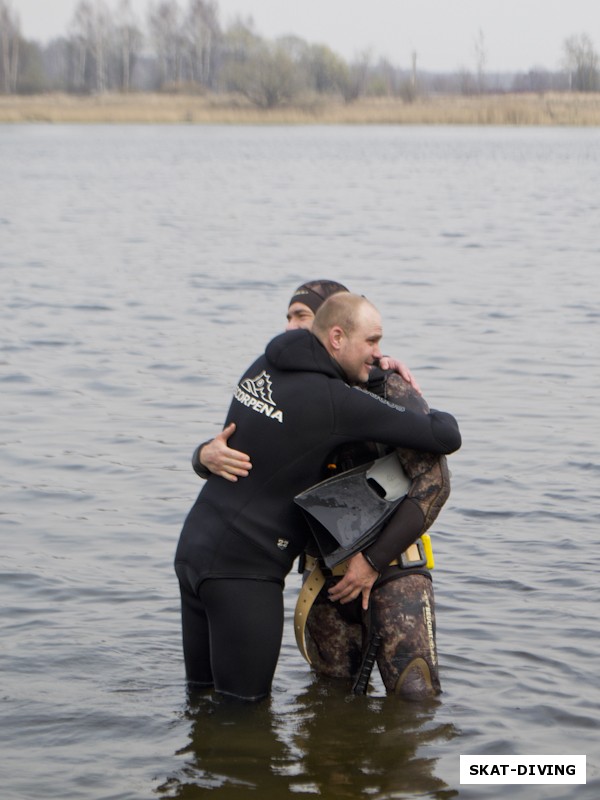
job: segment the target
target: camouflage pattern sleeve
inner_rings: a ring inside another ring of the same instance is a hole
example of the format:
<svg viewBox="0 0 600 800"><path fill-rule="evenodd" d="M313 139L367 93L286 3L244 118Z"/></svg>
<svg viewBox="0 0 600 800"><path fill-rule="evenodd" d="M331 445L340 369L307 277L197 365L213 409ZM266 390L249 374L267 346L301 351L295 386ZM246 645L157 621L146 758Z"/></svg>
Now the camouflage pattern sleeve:
<svg viewBox="0 0 600 800"><path fill-rule="evenodd" d="M423 532L430 528L450 494L450 479L446 456L426 453L400 448L397 452L401 465L412 482L408 495L410 499L418 505L424 516ZM424 398L420 395L396 373L391 373L386 378L384 385L384 395L385 399L414 411L420 410L427 414L429 408Z"/></svg>

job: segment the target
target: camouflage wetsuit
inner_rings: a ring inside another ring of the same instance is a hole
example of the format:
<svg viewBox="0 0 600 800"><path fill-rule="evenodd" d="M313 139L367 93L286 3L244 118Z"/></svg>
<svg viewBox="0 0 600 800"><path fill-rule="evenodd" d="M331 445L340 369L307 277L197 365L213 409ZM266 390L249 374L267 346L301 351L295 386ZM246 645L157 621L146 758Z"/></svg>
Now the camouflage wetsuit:
<svg viewBox="0 0 600 800"><path fill-rule="evenodd" d="M307 621L306 646L313 668L319 673L332 677L354 679L360 667L364 647L374 633L381 637L377 663L387 692L413 699L437 694L441 692L435 638L435 615L433 589L430 572L426 568L410 569L388 565L433 523L450 493L449 476L446 457L403 449L397 449L398 458L412 483L408 495L374 544L363 552L381 573L371 593L370 608L366 615L361 609L361 598L344 605L329 600L327 590L338 578L329 578L311 609ZM427 402L397 374L380 372L371 378L368 389L395 403L414 410L428 411ZM339 472L382 455L376 446L358 443L338 450L333 460Z"/></svg>

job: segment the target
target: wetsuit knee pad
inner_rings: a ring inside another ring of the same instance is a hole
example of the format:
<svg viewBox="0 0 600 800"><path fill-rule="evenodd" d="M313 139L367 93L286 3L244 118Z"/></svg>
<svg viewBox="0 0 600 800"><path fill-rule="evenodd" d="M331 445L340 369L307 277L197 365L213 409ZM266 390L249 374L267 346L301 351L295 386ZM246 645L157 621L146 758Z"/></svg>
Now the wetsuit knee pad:
<svg viewBox="0 0 600 800"><path fill-rule="evenodd" d="M434 683L429 665L423 657L416 657L405 668L399 677L394 689L394 694L409 699L421 699L427 697L432 697L439 693L439 688Z"/></svg>

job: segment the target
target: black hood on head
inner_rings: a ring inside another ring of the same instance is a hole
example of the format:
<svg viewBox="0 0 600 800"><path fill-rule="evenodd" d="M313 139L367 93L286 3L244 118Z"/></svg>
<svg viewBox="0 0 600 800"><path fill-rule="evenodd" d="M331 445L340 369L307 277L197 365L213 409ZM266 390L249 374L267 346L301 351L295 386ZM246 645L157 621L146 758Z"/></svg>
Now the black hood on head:
<svg viewBox="0 0 600 800"><path fill-rule="evenodd" d="M332 378L347 380L346 376L336 362L331 357L316 336L306 330L292 330L279 335L268 344L265 353L267 360L275 367L283 371L297 371L322 373Z"/></svg>
<svg viewBox="0 0 600 800"><path fill-rule="evenodd" d="M327 298L336 293L349 291L344 285L335 281L327 280L317 280L307 282L298 287L295 292L290 301L289 306L297 302L302 303L312 310L315 314L320 307Z"/></svg>

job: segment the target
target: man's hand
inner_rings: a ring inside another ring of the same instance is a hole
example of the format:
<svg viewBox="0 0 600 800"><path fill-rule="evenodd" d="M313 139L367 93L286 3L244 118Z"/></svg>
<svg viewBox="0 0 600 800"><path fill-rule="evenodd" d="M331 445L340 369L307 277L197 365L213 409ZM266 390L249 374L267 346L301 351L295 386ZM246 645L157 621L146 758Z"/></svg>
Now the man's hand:
<svg viewBox="0 0 600 800"><path fill-rule="evenodd" d="M239 477L247 477L252 466L249 455L228 447L227 441L236 429L235 423L230 423L220 434L201 448L199 456L200 463L214 474L233 482L237 481Z"/></svg>
<svg viewBox="0 0 600 800"><path fill-rule="evenodd" d="M382 356L379 363L383 370L391 370L399 374L405 381L411 385L414 390L420 394L422 393L418 383L408 368L405 364L388 356Z"/></svg>
<svg viewBox="0 0 600 800"><path fill-rule="evenodd" d="M379 574L367 561L362 554L358 553L349 560L347 571L341 580L329 590L329 597L331 601L344 604L353 600L362 594L362 608L367 611L372 587Z"/></svg>

